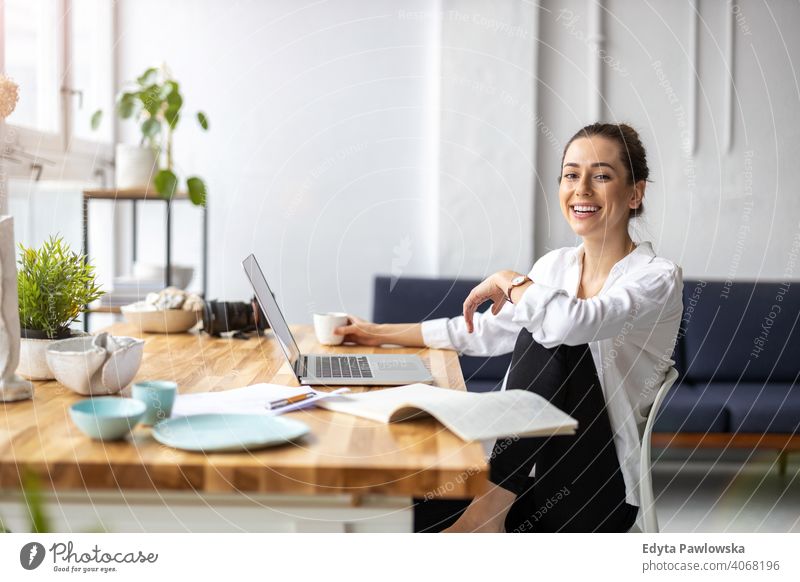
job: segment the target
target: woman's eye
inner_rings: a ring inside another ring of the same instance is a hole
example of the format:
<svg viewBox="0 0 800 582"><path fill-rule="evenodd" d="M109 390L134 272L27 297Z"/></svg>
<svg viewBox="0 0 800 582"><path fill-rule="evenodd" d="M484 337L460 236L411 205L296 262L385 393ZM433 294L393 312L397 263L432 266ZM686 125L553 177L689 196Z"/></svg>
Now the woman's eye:
<svg viewBox="0 0 800 582"><path fill-rule="evenodd" d="M599 175L596 176L596 178L603 180L601 181L606 181L610 179L610 176L603 174Z"/></svg>
<svg viewBox="0 0 800 582"><path fill-rule="evenodd" d="M568 173L564 175L564 178L569 179L575 179L576 176L578 176L574 173Z"/></svg>

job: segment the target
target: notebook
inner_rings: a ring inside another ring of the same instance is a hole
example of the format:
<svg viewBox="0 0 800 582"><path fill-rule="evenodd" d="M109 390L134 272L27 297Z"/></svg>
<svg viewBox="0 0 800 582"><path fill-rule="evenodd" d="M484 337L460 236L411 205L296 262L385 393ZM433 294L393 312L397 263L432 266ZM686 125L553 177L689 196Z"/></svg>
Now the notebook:
<svg viewBox="0 0 800 582"><path fill-rule="evenodd" d="M353 394L339 395L316 402L317 406L334 411L350 414L380 422L387 423L432 416L463 440L472 441L505 437L536 437L574 434L578 422L537 394L522 390L510 390L487 393L472 393L420 384L412 384L404 386Z"/></svg>

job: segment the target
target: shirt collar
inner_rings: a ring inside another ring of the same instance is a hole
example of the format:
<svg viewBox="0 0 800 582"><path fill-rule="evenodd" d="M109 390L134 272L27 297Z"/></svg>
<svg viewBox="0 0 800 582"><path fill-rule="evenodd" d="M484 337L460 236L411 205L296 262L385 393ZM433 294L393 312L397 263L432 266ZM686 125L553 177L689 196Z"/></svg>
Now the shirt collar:
<svg viewBox="0 0 800 582"><path fill-rule="evenodd" d="M655 255L650 241L643 241L638 244L634 250L619 261L612 267L610 274L617 274L621 275L627 272L633 266L638 266L650 263ZM575 247L571 254L570 259L572 264L579 264L583 257L585 251L583 242L579 246Z"/></svg>

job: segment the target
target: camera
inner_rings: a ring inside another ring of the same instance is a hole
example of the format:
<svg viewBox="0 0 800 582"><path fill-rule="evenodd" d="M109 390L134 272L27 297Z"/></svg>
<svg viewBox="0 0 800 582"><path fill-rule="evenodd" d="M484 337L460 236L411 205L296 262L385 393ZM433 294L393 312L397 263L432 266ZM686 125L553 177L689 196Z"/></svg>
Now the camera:
<svg viewBox="0 0 800 582"><path fill-rule="evenodd" d="M212 336L218 336L226 332L234 332L233 337L240 339L248 339L248 332L255 331L260 334L269 327L268 322L256 300L255 296L248 302L239 301L225 301L213 300L205 301L203 305L203 331Z"/></svg>

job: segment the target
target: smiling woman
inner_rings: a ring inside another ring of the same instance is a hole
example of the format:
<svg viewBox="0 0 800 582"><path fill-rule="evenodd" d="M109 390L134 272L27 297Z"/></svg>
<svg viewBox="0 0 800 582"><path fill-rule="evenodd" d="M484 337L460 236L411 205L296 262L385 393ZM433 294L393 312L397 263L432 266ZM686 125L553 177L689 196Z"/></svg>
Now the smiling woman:
<svg viewBox="0 0 800 582"><path fill-rule="evenodd" d="M377 325L351 317L350 324L336 331L348 340L371 345L386 343L453 349L470 356L490 356L513 352L503 388L536 392L579 422L575 437L521 438L510 443L497 441L490 457L490 489L473 501L448 531L576 531L628 531L636 520L640 501L638 488L641 429L653 402L654 391L642 390L648 377L664 381L664 362L670 362L682 314L682 267L654 253L650 241L634 242L627 231L632 218L640 215L648 174L645 150L635 130L624 124L597 124L582 127L567 143L562 160L559 193L560 208L569 226L583 240L582 245L557 249L541 257L527 274L499 270L474 288L464 302L462 316L411 324ZM477 308L489 300L492 309L479 313Z"/></svg>

